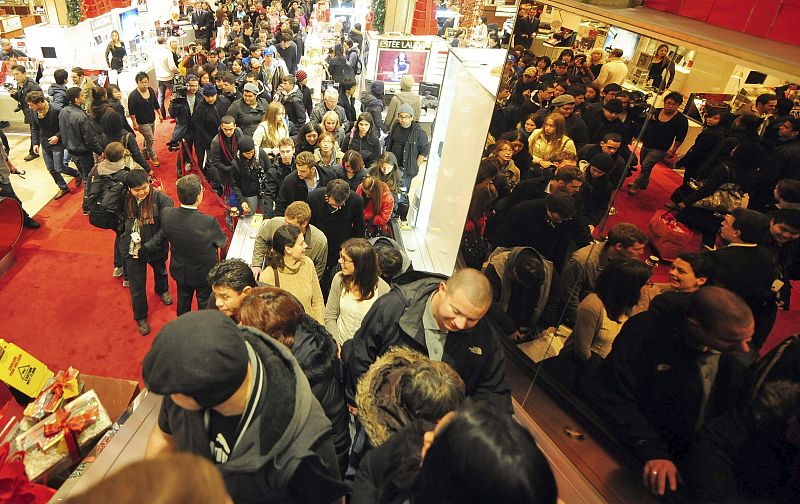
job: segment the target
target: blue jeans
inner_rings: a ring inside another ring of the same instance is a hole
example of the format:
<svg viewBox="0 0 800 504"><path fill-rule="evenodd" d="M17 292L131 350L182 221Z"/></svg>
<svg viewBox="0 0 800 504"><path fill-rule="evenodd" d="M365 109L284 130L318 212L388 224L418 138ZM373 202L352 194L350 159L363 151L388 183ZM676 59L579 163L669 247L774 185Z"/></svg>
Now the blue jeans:
<svg viewBox="0 0 800 504"><path fill-rule="evenodd" d="M643 146L640 153L641 161L640 173L634 182L635 186L641 189L646 189L649 184L650 175L654 166L666 157L667 151L645 148Z"/></svg>
<svg viewBox="0 0 800 504"><path fill-rule="evenodd" d="M64 173L74 177L79 177L80 173L76 170L68 166L64 160L65 149L53 149L49 145L41 144L41 153L48 171L57 185L62 190L67 191L68 187L61 174Z"/></svg>

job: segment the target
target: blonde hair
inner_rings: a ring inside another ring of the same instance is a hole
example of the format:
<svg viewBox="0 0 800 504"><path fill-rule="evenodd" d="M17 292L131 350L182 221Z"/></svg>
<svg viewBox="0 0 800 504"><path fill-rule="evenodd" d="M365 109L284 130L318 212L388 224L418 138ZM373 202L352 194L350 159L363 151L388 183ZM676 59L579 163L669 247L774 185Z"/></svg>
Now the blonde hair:
<svg viewBox="0 0 800 504"><path fill-rule="evenodd" d="M321 120L321 125L324 131L328 131L325 125L326 121L331 120L335 120L336 126L334 129L334 131L341 126L341 122L338 113L334 111L328 110L323 116Z"/></svg>
<svg viewBox="0 0 800 504"><path fill-rule="evenodd" d="M279 112L285 112L284 106L278 102L271 102L266 109L265 114L262 120L266 124L265 129L265 136L261 147L272 148L278 147L281 140L289 136L288 130L284 122L278 116Z"/></svg>
<svg viewBox="0 0 800 504"><path fill-rule="evenodd" d="M566 143L569 139L566 135L566 121L563 115L557 112L553 112L545 118L542 128L536 130L529 138L529 151L533 156L537 140L542 139L546 142L546 146L540 157L547 160L556 154L562 151ZM552 120L555 126L555 130L553 134L549 135L545 133L545 126L548 120Z"/></svg>
<svg viewBox="0 0 800 504"><path fill-rule="evenodd" d="M591 65L592 64L601 64L605 62L605 51L599 48L596 48L591 51L587 60L587 64ZM595 53L600 54L600 59L595 63L592 62L592 55L597 54Z"/></svg>

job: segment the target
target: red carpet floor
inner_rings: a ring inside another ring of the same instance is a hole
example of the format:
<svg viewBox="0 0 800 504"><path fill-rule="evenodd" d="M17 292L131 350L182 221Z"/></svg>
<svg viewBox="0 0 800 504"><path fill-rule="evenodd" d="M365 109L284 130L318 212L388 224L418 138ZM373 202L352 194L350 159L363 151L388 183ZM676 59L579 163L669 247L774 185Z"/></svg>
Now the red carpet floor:
<svg viewBox="0 0 800 504"><path fill-rule="evenodd" d="M36 217L42 224L41 230L25 230L17 249L18 262L0 281L0 305L2 309L2 337L28 350L53 369L63 369L71 365L86 373L121 378L139 380L142 360L154 336L163 324L175 317L175 305L165 307L152 290L152 273L148 280L151 334L145 338L139 335L132 317L128 291L121 286L121 279L111 278L113 233L92 227L81 213L81 195L76 193L57 201L51 201ZM633 198L624 193L618 196L616 203L618 214L611 219L611 224L623 220L645 227L652 213L661 208L680 178L665 166L658 166L654 172L649 189ZM172 124L166 123L158 127L157 144L160 148L161 167L154 170L163 182L165 191L177 202L175 191L175 153L168 152L163 147L172 129ZM800 294L797 294L792 312L781 312L767 348L800 329ZM224 228L224 210L219 202L206 198L200 210L217 216ZM662 265L657 269L656 278L665 278L668 267ZM176 293L171 280L171 292Z"/></svg>
<svg viewBox="0 0 800 504"><path fill-rule="evenodd" d="M141 364L154 336L166 322L176 317L176 305L165 306L153 290L152 271L148 270L148 297L151 334L145 337L138 334L132 314L128 289L122 287L122 278L112 278L114 232L91 227L81 210L82 188L61 200L53 200L35 216L42 226L39 230L25 230L16 248L18 262L0 281L0 305L2 309L2 338L14 342L37 357L54 370L63 369L71 365L85 373L140 381ZM179 205L175 189L176 174L176 153L168 152L165 145L172 132L173 124L165 122L157 127L156 143L162 165L154 171L163 183L163 190ZM224 230L224 207L207 192L200 211L217 216ZM170 278L170 291L176 295L175 283Z"/></svg>

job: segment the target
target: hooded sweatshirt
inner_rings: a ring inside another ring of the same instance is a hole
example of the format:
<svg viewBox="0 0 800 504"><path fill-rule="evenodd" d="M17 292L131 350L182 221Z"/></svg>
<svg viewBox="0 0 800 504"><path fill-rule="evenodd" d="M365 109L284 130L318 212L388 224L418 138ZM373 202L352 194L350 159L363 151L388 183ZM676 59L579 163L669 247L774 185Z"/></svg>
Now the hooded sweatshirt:
<svg viewBox="0 0 800 504"><path fill-rule="evenodd" d="M236 504L274 503L329 502L344 494L345 488L339 481L339 472L330 438L331 425L318 401L314 397L308 381L299 364L284 345L253 328L240 327L241 334L247 344L255 382L261 383L260 394L251 394L253 416L251 420L243 419L242 430L225 463L217 464L229 493ZM160 428L173 436L178 451L185 451L211 458L204 410L191 411L178 407L166 396L159 421Z"/></svg>
<svg viewBox="0 0 800 504"><path fill-rule="evenodd" d="M384 81L377 80L372 82L369 92L363 92L361 99L361 112L369 112L372 116L376 130L379 128L382 132L387 132L388 128L382 119L382 113L385 107L383 102L384 90Z"/></svg>

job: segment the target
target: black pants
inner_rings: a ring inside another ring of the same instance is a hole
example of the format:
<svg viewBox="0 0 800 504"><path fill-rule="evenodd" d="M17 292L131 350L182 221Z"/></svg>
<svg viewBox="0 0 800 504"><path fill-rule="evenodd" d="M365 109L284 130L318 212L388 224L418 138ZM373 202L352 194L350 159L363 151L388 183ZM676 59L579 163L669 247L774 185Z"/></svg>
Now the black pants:
<svg viewBox="0 0 800 504"><path fill-rule="evenodd" d="M0 183L0 197L8 197L13 199L19 202L24 218L26 221L30 219L29 215L22 206L22 202L16 194L11 184L9 183Z"/></svg>
<svg viewBox="0 0 800 504"><path fill-rule="evenodd" d="M722 218L718 216L713 212L705 209L691 207L687 207L678 212L676 216L679 221L685 224L694 231L702 233L702 244L712 248L716 241L717 233L720 227Z"/></svg>
<svg viewBox="0 0 800 504"><path fill-rule="evenodd" d="M90 152L88 153L82 153L78 154L74 153L70 153L84 181L83 186L84 191L83 196L83 209L88 211L88 200L91 189L91 178L89 174L94 166L94 155Z"/></svg>
<svg viewBox="0 0 800 504"><path fill-rule="evenodd" d="M211 294L211 286L209 285L195 287L179 284L177 284L177 315L179 316L187 312L191 311L192 301L195 294L196 293L198 309L205 309Z"/></svg>
<svg viewBox="0 0 800 504"><path fill-rule="evenodd" d="M147 319L148 313L148 306L146 290L147 266L149 264L153 270L155 282L154 291L160 295L168 291L168 279L166 265L166 256L158 259L147 260L134 258L126 253L125 262L127 268L127 272L130 283L130 290L134 319L136 320Z"/></svg>

